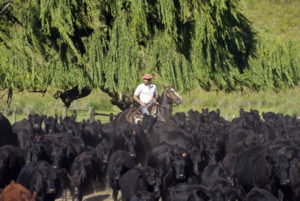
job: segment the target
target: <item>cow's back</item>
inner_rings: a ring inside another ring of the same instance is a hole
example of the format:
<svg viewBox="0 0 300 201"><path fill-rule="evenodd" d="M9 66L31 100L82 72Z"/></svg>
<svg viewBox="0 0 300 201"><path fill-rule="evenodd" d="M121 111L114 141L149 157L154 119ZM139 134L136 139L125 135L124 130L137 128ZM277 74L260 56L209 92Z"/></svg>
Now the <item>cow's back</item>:
<svg viewBox="0 0 300 201"><path fill-rule="evenodd" d="M13 180L9 185L5 187L1 195L0 201L36 201L35 196L32 195L29 190L20 184L16 183Z"/></svg>

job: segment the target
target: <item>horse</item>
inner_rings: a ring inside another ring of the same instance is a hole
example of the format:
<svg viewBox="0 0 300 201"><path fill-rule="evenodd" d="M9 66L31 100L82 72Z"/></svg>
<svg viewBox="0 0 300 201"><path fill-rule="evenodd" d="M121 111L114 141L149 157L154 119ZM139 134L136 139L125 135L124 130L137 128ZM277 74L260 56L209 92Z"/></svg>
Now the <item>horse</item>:
<svg viewBox="0 0 300 201"><path fill-rule="evenodd" d="M152 102L148 104L147 105L147 109L150 115L154 117L163 122L169 121L172 115L172 107L173 105L177 105L182 103L182 97L176 92L174 88L170 86L165 86L163 92L159 98L157 102ZM137 124L138 123L143 121L143 115L139 107L132 107L118 114L114 121L115 123L127 121L128 122Z"/></svg>
<svg viewBox="0 0 300 201"><path fill-rule="evenodd" d="M141 123L143 119L143 115L139 108L133 107L130 108L125 110L126 111L121 112L117 115L113 121L113 123L128 122L136 124Z"/></svg>

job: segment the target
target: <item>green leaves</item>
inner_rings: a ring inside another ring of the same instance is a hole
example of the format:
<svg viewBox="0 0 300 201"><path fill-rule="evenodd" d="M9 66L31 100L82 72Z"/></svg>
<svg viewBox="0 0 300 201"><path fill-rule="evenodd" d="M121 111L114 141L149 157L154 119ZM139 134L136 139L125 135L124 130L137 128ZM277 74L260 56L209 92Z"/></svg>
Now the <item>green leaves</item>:
<svg viewBox="0 0 300 201"><path fill-rule="evenodd" d="M103 0L96 1L92 0L33 0L23 1L15 0L0 16L0 88L7 88L11 87L21 90L32 89L41 90L51 87L67 89L77 85L104 89L109 92L131 93L140 81L140 76L145 72L155 74L155 81L159 86L166 85L173 85L182 91L191 89L197 85L207 89L237 90L246 86L255 89L292 87L299 82L299 57L295 52L299 51L299 47L288 41L281 44L274 45L274 41L262 41L257 44L256 57L253 57L256 46L255 34L252 30L249 22L240 12L236 6L238 1L226 0L167 0L163 1L137 0L117 0L113 1Z"/></svg>

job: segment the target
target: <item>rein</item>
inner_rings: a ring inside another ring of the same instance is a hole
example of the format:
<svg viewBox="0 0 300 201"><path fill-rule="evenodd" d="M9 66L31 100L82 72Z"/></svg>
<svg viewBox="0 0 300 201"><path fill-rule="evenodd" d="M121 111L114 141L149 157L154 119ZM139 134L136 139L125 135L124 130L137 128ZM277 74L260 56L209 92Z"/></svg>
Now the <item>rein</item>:
<svg viewBox="0 0 300 201"><path fill-rule="evenodd" d="M174 105L170 105L170 107L167 107L160 104L159 103L155 103L156 105L163 108L170 109L171 107L175 107L179 105L179 104Z"/></svg>

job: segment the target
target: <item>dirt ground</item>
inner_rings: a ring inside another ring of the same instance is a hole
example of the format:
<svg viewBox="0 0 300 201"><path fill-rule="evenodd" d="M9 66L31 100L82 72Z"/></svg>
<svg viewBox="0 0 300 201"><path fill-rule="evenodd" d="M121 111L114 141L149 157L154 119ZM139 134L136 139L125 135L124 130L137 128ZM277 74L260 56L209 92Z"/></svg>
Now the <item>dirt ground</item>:
<svg viewBox="0 0 300 201"><path fill-rule="evenodd" d="M111 196L112 190L110 189L105 189L107 190L97 192L95 193L89 194L85 196L84 195L83 201L111 201L113 200ZM69 193L68 192L68 196L67 201L71 201L72 199ZM60 198L61 199L56 199L56 201L65 201L64 199ZM120 197L120 193L119 191L119 195Z"/></svg>

